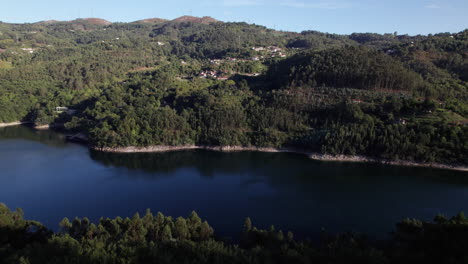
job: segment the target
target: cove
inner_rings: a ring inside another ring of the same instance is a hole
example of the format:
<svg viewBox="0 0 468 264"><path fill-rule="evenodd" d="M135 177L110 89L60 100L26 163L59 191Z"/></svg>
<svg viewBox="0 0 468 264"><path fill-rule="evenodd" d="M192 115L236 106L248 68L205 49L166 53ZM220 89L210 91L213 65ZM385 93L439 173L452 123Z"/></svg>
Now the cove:
<svg viewBox="0 0 468 264"><path fill-rule="evenodd" d="M96 222L100 217L131 217L136 211L143 215L146 208L176 217L189 215L193 209L214 227L217 234L235 238L240 231L245 217L250 216L255 226L266 228L272 225L285 231L290 230L301 236L311 236L323 229L330 232L358 231L377 237L386 236L393 228L395 223L407 217L430 221L438 213L450 216L462 211L468 212L468 173L438 169L389 166L379 164L314 161L300 154L247 152L226 153L201 150L192 150L162 153L106 153L89 150L86 146L65 142L64 135L51 131L39 131L23 126L0 128L0 200L11 208L22 207L25 212L25 218L39 221L53 229L57 229L58 223L62 218L87 217Z"/></svg>

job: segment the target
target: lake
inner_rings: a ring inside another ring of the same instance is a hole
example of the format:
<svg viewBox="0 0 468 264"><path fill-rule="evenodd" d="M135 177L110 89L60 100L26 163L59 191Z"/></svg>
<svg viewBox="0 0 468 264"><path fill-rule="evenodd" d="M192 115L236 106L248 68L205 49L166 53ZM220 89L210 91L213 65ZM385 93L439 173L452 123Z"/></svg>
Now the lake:
<svg viewBox="0 0 468 264"><path fill-rule="evenodd" d="M312 236L322 229L331 232L355 231L364 232L376 237L383 237L393 230L395 223L407 217L430 220L439 213L450 216L464 210L468 213L468 174L464 172L425 168L414 168L361 163L321 162L312 160L300 154L247 152L225 153L200 150L144 154L116 154L91 151L85 146L66 142L63 135L52 131L39 131L23 126L0 128L0 201L12 208L20 207L24 209L26 218L40 221L52 229L56 229L61 218L87 217L96 222L101 217L132 217L136 211L143 215L147 208L175 217L188 215L193 209L213 226L217 234L235 238L241 230L245 217L249 216L256 227L267 228L273 224L277 229L290 230L301 236Z"/></svg>

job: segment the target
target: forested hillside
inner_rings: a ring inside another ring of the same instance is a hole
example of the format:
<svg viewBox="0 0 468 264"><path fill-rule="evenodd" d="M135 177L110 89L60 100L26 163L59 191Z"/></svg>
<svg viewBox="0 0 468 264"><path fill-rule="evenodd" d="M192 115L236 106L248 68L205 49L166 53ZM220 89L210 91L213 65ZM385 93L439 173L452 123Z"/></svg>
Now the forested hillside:
<svg viewBox="0 0 468 264"><path fill-rule="evenodd" d="M261 26L242 23L225 23L209 18L182 17L171 21L152 19L128 23L113 23L97 19L81 19L67 22L49 21L31 24L0 24L0 122L25 121L39 125L63 122L69 131L85 133L93 147L113 147L163 145L187 145L254 146L302 149L330 154L365 155L388 159L468 164L468 30L453 34L447 33L425 36L359 33L340 35L309 31L300 33L275 31ZM73 111L64 111L55 107L66 107Z"/></svg>

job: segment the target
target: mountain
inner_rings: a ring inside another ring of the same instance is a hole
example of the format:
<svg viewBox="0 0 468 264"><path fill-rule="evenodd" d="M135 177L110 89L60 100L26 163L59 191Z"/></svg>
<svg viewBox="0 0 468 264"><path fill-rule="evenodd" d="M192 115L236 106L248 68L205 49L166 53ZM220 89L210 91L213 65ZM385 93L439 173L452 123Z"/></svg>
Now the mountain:
<svg viewBox="0 0 468 264"><path fill-rule="evenodd" d="M113 23L112 22L99 18L79 18L74 20L68 21L63 21L53 20L41 21L34 24L44 25L48 25L60 23L77 24L90 24L104 26L110 25Z"/></svg>
<svg viewBox="0 0 468 264"><path fill-rule="evenodd" d="M98 18L84 18L82 19L78 19L71 21L68 22L71 23L81 23L83 22L92 24L97 25L105 26L110 25L113 23L106 20Z"/></svg>
<svg viewBox="0 0 468 264"><path fill-rule="evenodd" d="M204 24L208 24L212 23L219 22L219 21L211 17L207 16L202 17L184 16L182 16L171 21L176 22L188 22Z"/></svg>
<svg viewBox="0 0 468 264"><path fill-rule="evenodd" d="M146 19L138 20L131 23L141 23L156 24L163 23L169 20L166 19L156 18L148 18L150 19Z"/></svg>
<svg viewBox="0 0 468 264"><path fill-rule="evenodd" d="M385 159L399 159L422 162L443 162L453 164L468 164L468 35L468 31L421 36L359 33L348 35L331 34L314 31L284 32L242 22L219 22L213 18L184 16L173 20L150 19L137 23L115 23L95 18L81 19L65 22L46 21L34 24L0 24L0 122L29 121L39 125L63 122L68 130L85 133L93 147L114 147L164 145L254 146L303 149L328 154L364 155ZM58 106L74 109L72 116L55 110Z"/></svg>
<svg viewBox="0 0 468 264"><path fill-rule="evenodd" d="M54 20L45 20L47 21L42 21L35 23L38 24L47 25L52 24L59 23L62 21Z"/></svg>
<svg viewBox="0 0 468 264"><path fill-rule="evenodd" d="M130 23L136 23L157 24L164 23L169 21L179 23L188 22L202 24L208 24L217 22L221 22L209 16L200 17L188 16L183 16L170 20L159 18L151 18L138 20ZM67 21L63 21L53 20L41 21L34 24L46 25L61 23L81 24L86 23L103 26L107 26L112 24L112 22L99 18L80 18L75 20Z"/></svg>

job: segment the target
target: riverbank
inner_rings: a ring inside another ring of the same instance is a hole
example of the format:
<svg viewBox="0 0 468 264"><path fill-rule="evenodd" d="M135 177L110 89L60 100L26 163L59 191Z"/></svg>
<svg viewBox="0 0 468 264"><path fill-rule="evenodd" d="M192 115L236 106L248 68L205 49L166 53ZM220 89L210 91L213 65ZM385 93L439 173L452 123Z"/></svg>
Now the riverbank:
<svg viewBox="0 0 468 264"><path fill-rule="evenodd" d="M252 151L261 152L280 153L294 153L306 155L311 159L321 161L350 162L355 162L378 163L387 165L431 168L444 169L468 172L468 166L462 166L438 163L427 163L399 160L392 160L375 158L357 155L331 155L305 151L297 149L289 148L257 147L225 146L202 146L196 145L170 146L158 145L160 146L136 147L99 148L89 147L98 151L120 153L148 153L163 152L200 149L214 151L229 152ZM67 139L72 142L85 143L88 141L87 137L81 133L69 136ZM39 130L62 127L65 125L58 123L54 124L41 126L35 126L34 128ZM26 122L16 121L17 122L5 123L0 123L0 127L15 126L19 125L30 124L30 122Z"/></svg>
<svg viewBox="0 0 468 264"><path fill-rule="evenodd" d="M4 123L0 123L0 127L18 126L19 125L29 124L31 122L14 121L16 122Z"/></svg>
<svg viewBox="0 0 468 264"><path fill-rule="evenodd" d="M53 128L64 128L64 124L62 123L50 123L52 124L38 125L34 126L34 129L41 130L47 130Z"/></svg>
<svg viewBox="0 0 468 264"><path fill-rule="evenodd" d="M427 163L399 160L389 160L356 155L333 155L316 153L290 148L278 148L266 147L268 148L254 147L228 146L208 146L186 145L184 146L159 146L137 147L100 148L93 148L94 150L106 152L121 153L145 153L164 152L199 149L216 151L227 152L254 151L260 152L283 153L296 153L305 155L314 160L325 161L348 162L357 162L378 163L388 165L416 167L422 167L454 170L468 172L468 166L462 166L438 163Z"/></svg>
<svg viewBox="0 0 468 264"><path fill-rule="evenodd" d="M46 130L52 128L63 128L65 124L61 123L52 123L50 124L41 125L37 125L31 126L35 129L40 130ZM32 123L33 122L25 121L27 122L19 121L14 121L16 122L4 123L0 123L0 127L18 126L21 125L31 125Z"/></svg>
<svg viewBox="0 0 468 264"><path fill-rule="evenodd" d="M460 171L468 172L468 166L462 166L454 165L439 163L427 163L410 161L402 160L393 160L374 158L365 156L351 155L339 155L335 156L326 154L320 154L314 153L309 155L308 155L311 159L323 161L332 161L355 162L361 162L378 163L388 165L398 166L417 167L421 167L442 169L446 169Z"/></svg>

